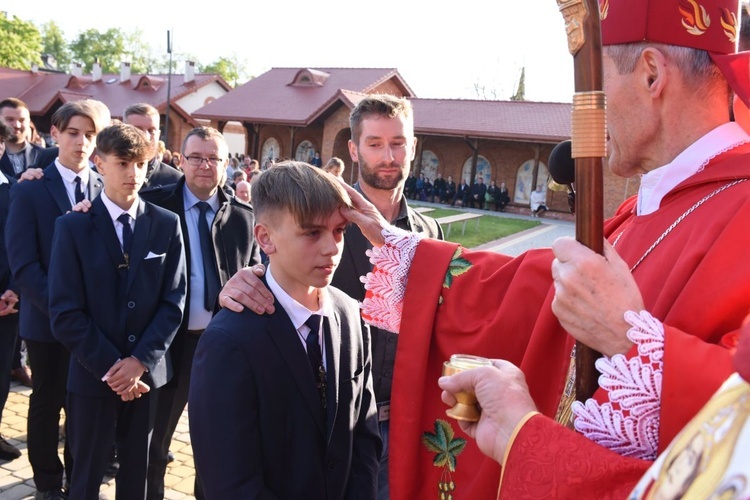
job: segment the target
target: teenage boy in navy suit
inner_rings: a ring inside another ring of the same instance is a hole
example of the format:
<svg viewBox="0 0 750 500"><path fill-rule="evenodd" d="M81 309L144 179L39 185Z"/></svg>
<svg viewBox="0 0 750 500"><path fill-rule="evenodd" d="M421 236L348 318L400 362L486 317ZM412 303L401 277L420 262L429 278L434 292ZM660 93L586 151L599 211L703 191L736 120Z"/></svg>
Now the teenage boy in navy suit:
<svg viewBox="0 0 750 500"><path fill-rule="evenodd" d="M149 440L153 424L155 391L169 380L171 371L167 350L181 322L186 292L186 266L180 224L175 214L140 200L138 192L145 179L147 163L153 154L152 148L142 134L132 125L117 124L106 128L98 136L95 163L104 180L104 190L87 213L71 213L59 218L56 223L49 273L49 304L52 333L71 353L67 404L68 434L73 460L69 497L82 500L97 499L111 445L116 441L120 466L116 481L117 499L145 498Z"/></svg>
<svg viewBox="0 0 750 500"><path fill-rule="evenodd" d="M374 498L381 446L372 385L368 330L361 321L357 302L329 285L341 256L346 223L340 209L351 205L349 197L333 176L302 162L284 162L267 171L253 184L252 193L256 215L255 238L271 262L264 278L276 301L276 312L261 316L249 309L237 314L224 308L210 322L198 344L194 360L188 408L195 464L207 499L246 498L317 499Z"/></svg>
<svg viewBox="0 0 750 500"><path fill-rule="evenodd" d="M11 190L9 212L5 233L9 264L16 284L20 292L20 335L26 342L30 365L33 375L33 391L30 398L28 414L27 446L38 497L46 499L63 499L63 469L69 478L71 462L66 441L64 453L65 465L60 460L58 454L60 415L65 403L69 353L53 336L50 329L49 309L48 274L55 220L70 210L74 204L82 199L94 200L102 189L101 176L89 169L89 157L94 150L97 133L109 123L110 115L103 103L91 99L66 103L53 113L51 133L59 148L57 158L45 168L42 180L17 183Z"/></svg>

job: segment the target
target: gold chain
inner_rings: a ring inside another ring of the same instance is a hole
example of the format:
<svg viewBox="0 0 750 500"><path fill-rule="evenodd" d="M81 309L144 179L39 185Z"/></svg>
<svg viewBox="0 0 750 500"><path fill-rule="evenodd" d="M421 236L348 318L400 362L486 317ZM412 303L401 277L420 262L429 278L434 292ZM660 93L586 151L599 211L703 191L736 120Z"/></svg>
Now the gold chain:
<svg viewBox="0 0 750 500"><path fill-rule="evenodd" d="M667 235L689 215L700 206L713 197L723 191L735 185L746 181L748 179L740 179L729 183L717 189L700 200L678 217L647 250L637 262L630 268L631 274L641 263L662 241ZM621 237L625 232L627 228L625 228L617 237L613 243L613 247L615 248Z"/></svg>

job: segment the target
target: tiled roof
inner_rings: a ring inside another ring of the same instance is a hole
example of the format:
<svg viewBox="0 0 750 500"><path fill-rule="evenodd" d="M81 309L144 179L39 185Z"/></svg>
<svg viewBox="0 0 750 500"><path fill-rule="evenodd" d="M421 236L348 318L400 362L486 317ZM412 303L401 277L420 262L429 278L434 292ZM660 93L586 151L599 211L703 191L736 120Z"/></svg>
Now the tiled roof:
<svg viewBox="0 0 750 500"><path fill-rule="evenodd" d="M120 118L122 112L128 105L138 102L147 102L162 111L166 108L167 96L167 75L143 75L133 74L128 82L120 83L120 74L103 74L101 80L93 83L90 75L77 77L69 74L24 71L5 68L0 68L0 98L16 97L24 101L28 106L32 115L44 114L58 99L63 102L86 98L91 98L99 100L106 104L114 117ZM184 74L173 74L171 78L170 101L176 102L181 98L214 81L228 91L232 88L219 76L214 74L196 74L192 82L184 83Z"/></svg>
<svg viewBox="0 0 750 500"><path fill-rule="evenodd" d="M556 143L569 138L571 104L516 101L491 101L444 99L416 99L395 69L340 68L336 69L274 68L197 110L192 114L196 118L307 126L337 102L342 102L351 109L367 94L393 77L405 90L415 109L415 130L419 134L474 137Z"/></svg>
<svg viewBox="0 0 750 500"><path fill-rule="evenodd" d="M541 142L558 143L571 137L571 104L521 101L491 101L444 99L423 99L415 98L411 100L414 111L416 134L481 137L496 139L523 140Z"/></svg>
<svg viewBox="0 0 750 500"><path fill-rule="evenodd" d="M276 123L305 126L313 121L336 101L342 97L340 90L344 89L357 93L368 93L392 78L407 97L414 95L396 69L370 68L273 68L227 94L198 109L193 113L193 117L220 120L231 120L264 123ZM299 76L304 70L310 73L310 84L291 84L300 81Z"/></svg>

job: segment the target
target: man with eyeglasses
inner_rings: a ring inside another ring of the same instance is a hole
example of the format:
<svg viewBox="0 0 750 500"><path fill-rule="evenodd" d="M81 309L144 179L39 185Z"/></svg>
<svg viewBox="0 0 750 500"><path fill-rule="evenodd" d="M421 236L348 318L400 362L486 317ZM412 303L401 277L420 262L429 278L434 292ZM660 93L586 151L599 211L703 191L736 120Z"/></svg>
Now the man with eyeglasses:
<svg viewBox="0 0 750 500"><path fill-rule="evenodd" d="M174 373L172 380L162 388L158 402L150 451L147 493L148 500L164 498L164 482L170 442L187 401L193 357L200 336L210 320L219 289L236 272L244 267L260 263L259 248L252 235L255 222L252 208L225 193L219 186L225 172L228 153L228 145L223 135L215 129L208 127L197 127L188 133L183 143L181 165L184 175L176 184L141 192L144 199L173 212L180 217L185 244L189 281L183 321L170 349ZM197 477L194 491L197 499L204 498Z"/></svg>

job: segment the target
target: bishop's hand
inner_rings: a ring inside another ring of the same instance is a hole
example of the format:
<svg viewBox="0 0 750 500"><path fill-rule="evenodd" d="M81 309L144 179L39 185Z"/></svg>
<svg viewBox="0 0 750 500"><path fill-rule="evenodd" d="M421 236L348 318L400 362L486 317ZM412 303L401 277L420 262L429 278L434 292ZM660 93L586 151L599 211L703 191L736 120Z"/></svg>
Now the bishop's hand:
<svg viewBox="0 0 750 500"><path fill-rule="evenodd" d="M643 298L626 262L622 260L613 247L605 239L603 255L599 255L569 236L554 241L552 248L556 258L551 265L555 289L555 297L552 303L552 310L565 330L583 344L609 357L619 353L625 354L633 345L625 335L631 326L624 320L624 313L629 310L638 312L644 309Z"/></svg>

